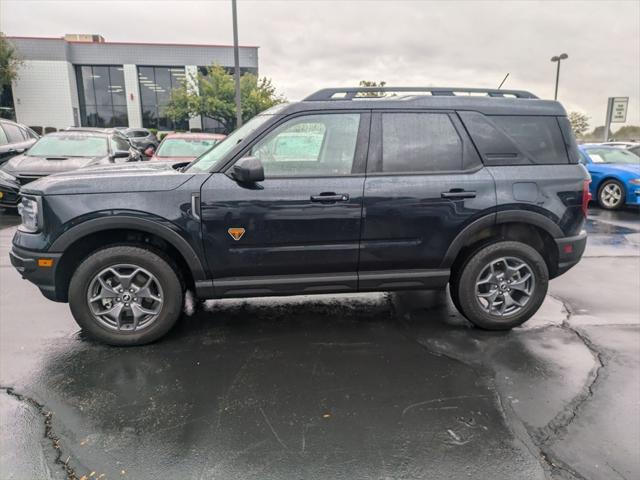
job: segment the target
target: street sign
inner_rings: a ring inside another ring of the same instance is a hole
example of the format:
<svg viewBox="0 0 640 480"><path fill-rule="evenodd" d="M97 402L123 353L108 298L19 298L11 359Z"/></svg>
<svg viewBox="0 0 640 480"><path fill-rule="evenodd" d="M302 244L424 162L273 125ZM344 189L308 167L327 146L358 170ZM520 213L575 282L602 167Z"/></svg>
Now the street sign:
<svg viewBox="0 0 640 480"><path fill-rule="evenodd" d="M626 123L627 110L629 99L628 97L614 97L613 100L611 116L611 123Z"/></svg>

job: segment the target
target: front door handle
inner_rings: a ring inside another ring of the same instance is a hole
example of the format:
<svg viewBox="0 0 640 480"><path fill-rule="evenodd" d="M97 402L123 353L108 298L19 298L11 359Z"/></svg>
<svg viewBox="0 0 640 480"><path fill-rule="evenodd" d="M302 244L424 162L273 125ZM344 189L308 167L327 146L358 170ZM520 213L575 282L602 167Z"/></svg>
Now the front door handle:
<svg viewBox="0 0 640 480"><path fill-rule="evenodd" d="M349 194L338 194L331 192L324 192L319 195L313 195L309 198L313 202L339 202L337 201L345 202L349 200Z"/></svg>
<svg viewBox="0 0 640 480"><path fill-rule="evenodd" d="M447 192L441 192L441 198L463 199L466 198L476 198L476 191L469 191L462 189L455 188L457 189L452 189Z"/></svg>

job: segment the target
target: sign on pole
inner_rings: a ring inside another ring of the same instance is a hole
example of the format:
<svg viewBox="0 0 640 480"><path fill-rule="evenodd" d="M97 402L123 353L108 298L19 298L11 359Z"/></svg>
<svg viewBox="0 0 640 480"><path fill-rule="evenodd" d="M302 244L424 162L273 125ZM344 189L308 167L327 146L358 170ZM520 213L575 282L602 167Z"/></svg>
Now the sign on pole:
<svg viewBox="0 0 640 480"><path fill-rule="evenodd" d="M613 104L611 122L614 123L622 123L626 122L627 111L629 99L629 97L613 97Z"/></svg>
<svg viewBox="0 0 640 480"><path fill-rule="evenodd" d="M609 97L608 99L605 126L603 136L605 142L609 141L610 123L622 123L626 122L627 110L629 97Z"/></svg>

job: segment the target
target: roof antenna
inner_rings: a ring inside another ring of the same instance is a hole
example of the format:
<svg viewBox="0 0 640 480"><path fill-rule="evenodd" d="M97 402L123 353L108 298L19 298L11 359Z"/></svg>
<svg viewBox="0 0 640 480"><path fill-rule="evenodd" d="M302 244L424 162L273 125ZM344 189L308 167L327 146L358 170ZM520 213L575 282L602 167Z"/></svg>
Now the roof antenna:
<svg viewBox="0 0 640 480"><path fill-rule="evenodd" d="M509 77L510 73L507 73L502 81L498 87L498 91L501 88L507 79Z"/></svg>

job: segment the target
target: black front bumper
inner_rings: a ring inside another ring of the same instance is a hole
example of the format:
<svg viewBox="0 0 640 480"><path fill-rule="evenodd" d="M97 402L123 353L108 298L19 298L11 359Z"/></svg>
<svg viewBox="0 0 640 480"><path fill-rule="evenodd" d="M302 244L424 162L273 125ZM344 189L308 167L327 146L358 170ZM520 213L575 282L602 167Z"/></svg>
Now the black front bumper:
<svg viewBox="0 0 640 480"><path fill-rule="evenodd" d="M585 250L587 241L587 233L583 230L577 236L558 238L554 239L558 249L558 268L554 277L563 274L579 262Z"/></svg>
<svg viewBox="0 0 640 480"><path fill-rule="evenodd" d="M55 301L64 301L56 290L55 281L58 264L62 254L60 253L37 252L19 248L14 245L9 253L11 263L21 275L24 278L35 284L46 298ZM46 267L38 266L38 259L50 259L54 262L51 267Z"/></svg>

